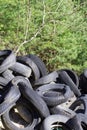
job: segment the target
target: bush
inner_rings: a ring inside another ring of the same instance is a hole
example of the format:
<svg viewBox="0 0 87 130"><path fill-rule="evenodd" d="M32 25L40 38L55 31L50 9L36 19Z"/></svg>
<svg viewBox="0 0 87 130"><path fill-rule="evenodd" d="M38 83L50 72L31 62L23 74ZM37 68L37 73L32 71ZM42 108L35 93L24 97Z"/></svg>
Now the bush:
<svg viewBox="0 0 87 130"><path fill-rule="evenodd" d="M87 3L85 0L81 1L79 0L75 1L69 0L48 0L41 2L43 1L37 0L29 0L31 1L26 0L25 2L21 1L17 1L15 2L11 0L7 1L7 0L1 1L0 4L1 4L0 9L0 20L1 18L0 28L1 38L0 36L1 44L0 49L4 49L8 48L12 49L16 52L19 48L18 54L25 54L30 53L37 54L45 62L47 67L48 67L49 71L51 71L55 69L66 68L74 69L75 71L80 72L85 68L87 67L86 55L87 51L86 52L87 36L87 13L86 6L87 8ZM19 47L23 42L23 46Z"/></svg>

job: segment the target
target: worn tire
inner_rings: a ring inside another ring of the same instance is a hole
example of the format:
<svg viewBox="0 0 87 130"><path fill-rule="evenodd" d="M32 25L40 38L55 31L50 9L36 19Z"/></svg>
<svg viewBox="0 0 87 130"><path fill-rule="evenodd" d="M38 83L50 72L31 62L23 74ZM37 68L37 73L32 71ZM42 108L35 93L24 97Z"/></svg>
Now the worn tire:
<svg viewBox="0 0 87 130"><path fill-rule="evenodd" d="M48 117L46 116L50 115L50 113L46 103L45 102L31 87L30 85L25 82L28 80L20 78L20 75L18 81L16 77L15 82L14 80L13 78L12 83L15 84L16 83L18 86L20 90L20 91L27 100L30 101L37 110L42 117L43 118Z"/></svg>
<svg viewBox="0 0 87 130"><path fill-rule="evenodd" d="M24 127L25 128L20 128L13 124L10 118L10 115L9 115L11 108L9 109L3 114L1 118L4 126L5 126L6 129L11 130L34 130L34 128L38 123L38 117L35 116L32 121L32 123L29 123L28 126ZM15 104L14 103L14 105L15 105Z"/></svg>
<svg viewBox="0 0 87 130"><path fill-rule="evenodd" d="M63 84L46 84L48 85L44 85L36 89L36 92L44 99L48 106L55 106L65 102L72 96L72 92L70 88L67 86ZM63 93L59 96L57 96L54 94L53 96L49 96L49 95L44 96L44 94L50 91L50 90L55 92L55 91Z"/></svg>
<svg viewBox="0 0 87 130"><path fill-rule="evenodd" d="M46 118L43 122L40 130L51 130L52 128L52 124L57 123L55 122L61 123L59 122L65 123L71 118L63 115L57 114L59 115L55 114L55 115L51 115Z"/></svg>
<svg viewBox="0 0 87 130"><path fill-rule="evenodd" d="M33 61L33 59L32 61L29 57L25 56L18 56L17 59L17 61L24 64L25 65L29 66L32 70L32 77L34 81L35 79L35 81L39 79L40 77L40 72L37 66Z"/></svg>
<svg viewBox="0 0 87 130"><path fill-rule="evenodd" d="M21 94L20 93L19 89L15 86L11 86L9 90L8 89L7 94L5 94L3 102L0 104L0 115L1 115L6 112L9 108L13 106L13 105L19 98Z"/></svg>
<svg viewBox="0 0 87 130"><path fill-rule="evenodd" d="M18 62L17 62L11 67L10 68L11 70L17 73L22 75L23 76L30 77L31 73L31 68Z"/></svg>
<svg viewBox="0 0 87 130"><path fill-rule="evenodd" d="M16 63L16 57L12 51L10 50L3 50L1 51L0 52L0 64L1 62L0 67L0 73L4 72L6 70L12 66Z"/></svg>
<svg viewBox="0 0 87 130"><path fill-rule="evenodd" d="M59 75L60 77L63 81L63 82L69 86L70 86L71 90L73 91L76 96L80 96L81 95L80 91L70 77L67 73L68 72L63 71L62 72L61 71Z"/></svg>
<svg viewBox="0 0 87 130"><path fill-rule="evenodd" d="M48 72L46 67L44 63L38 56L31 54L27 55L27 57L28 57L35 62L35 63L39 69L40 73L40 77L42 77L46 75L47 75Z"/></svg>
<svg viewBox="0 0 87 130"><path fill-rule="evenodd" d="M52 72L44 76L36 81L35 81L34 85L37 86L44 85L52 82L56 82L58 77L58 73L55 71L53 72Z"/></svg>

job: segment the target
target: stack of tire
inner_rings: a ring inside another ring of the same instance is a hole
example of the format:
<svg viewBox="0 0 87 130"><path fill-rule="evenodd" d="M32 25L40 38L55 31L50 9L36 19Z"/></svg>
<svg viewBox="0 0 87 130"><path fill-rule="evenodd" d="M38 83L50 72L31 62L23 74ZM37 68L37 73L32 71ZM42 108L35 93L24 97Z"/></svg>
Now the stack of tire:
<svg viewBox="0 0 87 130"><path fill-rule="evenodd" d="M0 116L1 120L0 121L2 125L1 125L0 129L3 130L57 130L87 130L87 76L87 70L85 70L82 74L78 76L75 72L69 69L66 69L56 70L50 73L48 72L46 67L42 60L37 56L32 54L21 56L16 56L13 51L9 50L4 50L0 51Z"/></svg>

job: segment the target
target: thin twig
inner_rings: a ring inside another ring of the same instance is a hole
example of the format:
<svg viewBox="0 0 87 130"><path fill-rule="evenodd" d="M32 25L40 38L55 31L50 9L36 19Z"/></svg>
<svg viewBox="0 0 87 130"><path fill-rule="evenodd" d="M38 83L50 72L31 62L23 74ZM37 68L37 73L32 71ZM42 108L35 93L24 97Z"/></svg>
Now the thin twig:
<svg viewBox="0 0 87 130"><path fill-rule="evenodd" d="M41 31L44 26L43 24L34 35L28 40L24 40L24 42L20 43L20 45L16 51L15 53L17 54L23 45L28 43L32 41L33 39L37 37L37 36Z"/></svg>
<svg viewBox="0 0 87 130"><path fill-rule="evenodd" d="M25 24L26 18L26 13L24 16L23 23L24 29L23 27L24 31L24 35L25 37L26 31L26 22ZM25 0L23 1L24 7L24 9L26 9ZM27 13L27 10L26 11ZM24 38L24 39L25 39L26 38Z"/></svg>
<svg viewBox="0 0 87 130"><path fill-rule="evenodd" d="M45 18L46 14L45 8L45 4L44 0L43 1L43 9L44 7L43 14L43 19L42 23L44 26L45 22Z"/></svg>
<svg viewBox="0 0 87 130"><path fill-rule="evenodd" d="M27 18L26 25L25 38L24 37L25 40L23 41L26 41L28 35L29 23L31 15L30 4L30 2L28 2L27 6L28 4L27 9Z"/></svg>

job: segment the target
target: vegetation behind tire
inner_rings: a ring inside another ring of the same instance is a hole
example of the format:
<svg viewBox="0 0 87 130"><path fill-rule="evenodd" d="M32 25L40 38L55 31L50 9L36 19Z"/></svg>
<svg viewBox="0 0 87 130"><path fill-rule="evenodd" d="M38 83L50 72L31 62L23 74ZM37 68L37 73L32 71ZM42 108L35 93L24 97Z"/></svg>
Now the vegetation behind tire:
<svg viewBox="0 0 87 130"><path fill-rule="evenodd" d="M18 52L17 55L24 54L36 54L45 62L47 67L49 71L51 71L62 68L69 68L74 70L78 72L78 73L82 71L83 69L87 68L87 44L87 8L86 10L87 5L87 1L85 0L41 0L43 1L37 0L24 0L26 1L19 0L21 1L15 0L16 1L10 0L1 0L0 3L0 49L4 49L9 48L14 50L14 52Z"/></svg>

